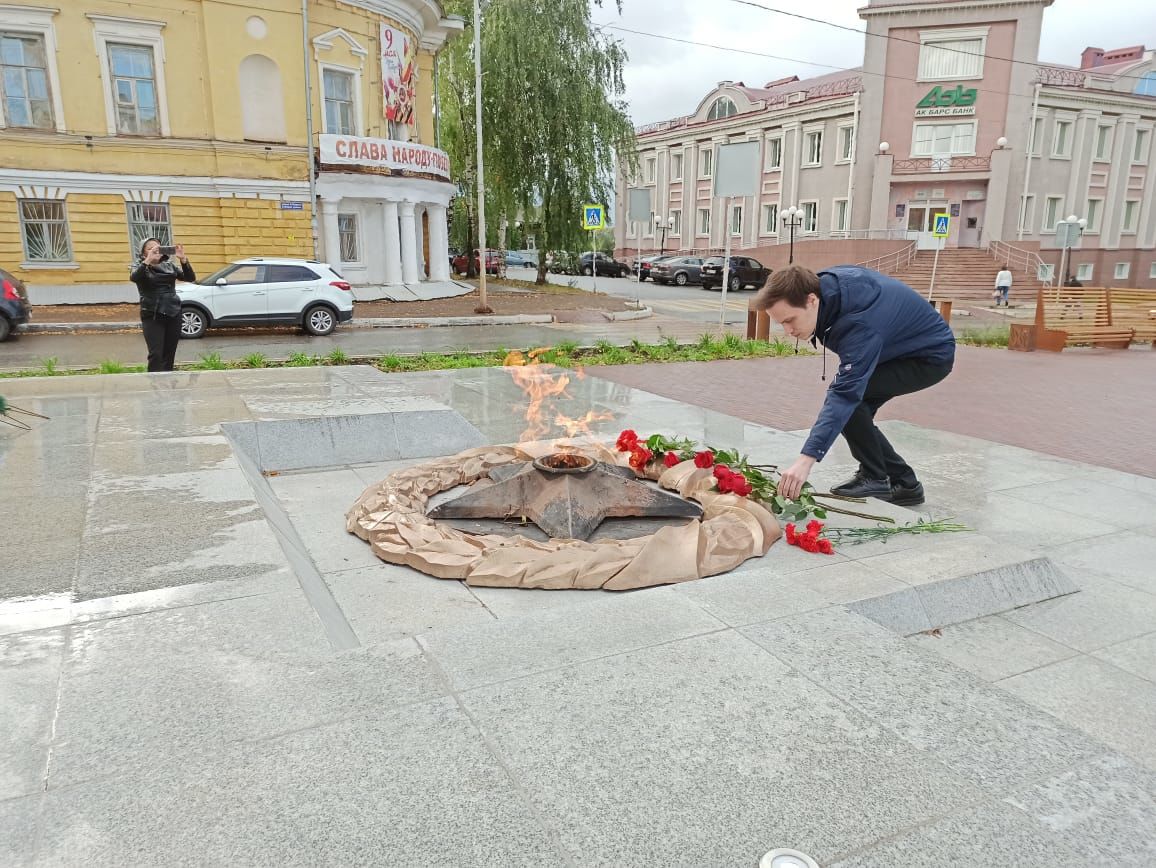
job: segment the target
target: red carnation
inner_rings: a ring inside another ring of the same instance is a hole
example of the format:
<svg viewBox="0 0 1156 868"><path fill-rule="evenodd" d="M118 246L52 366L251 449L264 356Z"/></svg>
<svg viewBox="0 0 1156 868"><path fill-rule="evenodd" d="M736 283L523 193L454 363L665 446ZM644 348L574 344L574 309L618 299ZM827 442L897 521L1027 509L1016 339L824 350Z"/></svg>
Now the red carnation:
<svg viewBox="0 0 1156 868"><path fill-rule="evenodd" d="M708 450L704 450L696 453L694 459L695 464L697 468L706 469L712 467L715 459L712 451Z"/></svg>
<svg viewBox="0 0 1156 868"><path fill-rule="evenodd" d="M680 460L677 454L669 450L664 457L664 463L667 468L673 467L680 463Z"/></svg>
<svg viewBox="0 0 1156 868"><path fill-rule="evenodd" d="M728 466L720 464L714 466L713 474L716 479L721 480L730 476L732 472Z"/></svg>
<svg viewBox="0 0 1156 868"><path fill-rule="evenodd" d="M616 444L618 451L625 452L630 452L639 444L639 438L635 431L626 428L619 436Z"/></svg>
<svg viewBox="0 0 1156 868"><path fill-rule="evenodd" d="M738 496L745 497L749 496L753 491L753 487L749 481L741 474L735 474L731 479L731 491Z"/></svg>
<svg viewBox="0 0 1156 868"><path fill-rule="evenodd" d="M641 471L653 458L653 452L644 446L640 445L635 445L631 451L631 456L629 462L630 466L637 471Z"/></svg>
<svg viewBox="0 0 1156 868"><path fill-rule="evenodd" d="M806 528L807 533L816 536L823 530L823 524L816 520L813 519L807 523Z"/></svg>
<svg viewBox="0 0 1156 868"><path fill-rule="evenodd" d="M834 553L833 545L830 539L823 538L818 540L819 553L829 555L833 555Z"/></svg>

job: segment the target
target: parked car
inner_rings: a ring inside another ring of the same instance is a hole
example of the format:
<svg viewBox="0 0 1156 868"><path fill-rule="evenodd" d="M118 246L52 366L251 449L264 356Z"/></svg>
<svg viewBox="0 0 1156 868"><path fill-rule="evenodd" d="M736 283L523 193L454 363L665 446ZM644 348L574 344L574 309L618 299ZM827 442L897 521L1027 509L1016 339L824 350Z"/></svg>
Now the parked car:
<svg viewBox="0 0 1156 868"><path fill-rule="evenodd" d="M520 253L513 251L507 251L505 255L505 263L507 268L537 268L536 263L528 259Z"/></svg>
<svg viewBox="0 0 1156 868"><path fill-rule="evenodd" d="M630 273L629 265L618 261L606 254L600 252L596 254L587 252L582 254L579 260L579 270L581 274L588 276L594 275L599 276L624 277Z"/></svg>
<svg viewBox="0 0 1156 868"><path fill-rule="evenodd" d="M771 273L771 269L764 267L757 260L743 256L731 256L728 289L732 292L748 286L757 289L763 286ZM724 257L711 257L705 261L702 267L702 288L707 289L721 288Z"/></svg>
<svg viewBox="0 0 1156 868"><path fill-rule="evenodd" d="M702 277L702 268L704 261L702 257L686 256L684 257L668 257L652 265L651 272L655 283L666 285L672 283L679 286L700 284Z"/></svg>
<svg viewBox="0 0 1156 868"><path fill-rule="evenodd" d="M499 251L494 249L487 249L486 254L486 273L496 275L500 272L501 256ZM461 274L466 274L468 271L468 261L466 255L463 253L457 256L452 263L454 271ZM476 262L480 260L479 252L475 248L473 255Z"/></svg>
<svg viewBox="0 0 1156 868"><path fill-rule="evenodd" d="M0 343L15 335L19 327L28 322L31 317L31 307L25 285L8 272L0 269Z"/></svg>
<svg viewBox="0 0 1156 868"><path fill-rule="evenodd" d="M638 273L640 282L644 282L649 277L653 277L654 264L676 258L676 254L670 255L648 255L635 260L632 265L632 272Z"/></svg>
<svg viewBox="0 0 1156 868"><path fill-rule="evenodd" d="M182 303L181 336L188 339L201 338L208 328L262 325L300 325L309 335L322 336L332 333L338 323L352 320L354 303L351 285L330 265L312 260L255 257L236 261L197 283L178 283L176 287Z"/></svg>

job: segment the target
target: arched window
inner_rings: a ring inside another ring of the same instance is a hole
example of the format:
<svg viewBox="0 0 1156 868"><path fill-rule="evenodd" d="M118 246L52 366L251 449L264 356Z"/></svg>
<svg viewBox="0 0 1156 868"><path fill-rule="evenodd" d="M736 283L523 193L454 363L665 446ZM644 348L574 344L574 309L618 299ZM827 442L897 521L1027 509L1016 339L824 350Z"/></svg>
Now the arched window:
<svg viewBox="0 0 1156 868"><path fill-rule="evenodd" d="M281 74L277 65L271 58L258 54L253 54L244 58L239 67L239 90L242 121L243 138L247 140L282 143L287 142Z"/></svg>
<svg viewBox="0 0 1156 868"><path fill-rule="evenodd" d="M719 97L712 105L708 116L708 120L717 120L729 117L737 113L737 109L732 100L726 97Z"/></svg>
<svg viewBox="0 0 1156 868"><path fill-rule="evenodd" d="M1144 74L1137 84L1135 91L1136 95L1151 96L1156 96L1156 71L1151 71Z"/></svg>

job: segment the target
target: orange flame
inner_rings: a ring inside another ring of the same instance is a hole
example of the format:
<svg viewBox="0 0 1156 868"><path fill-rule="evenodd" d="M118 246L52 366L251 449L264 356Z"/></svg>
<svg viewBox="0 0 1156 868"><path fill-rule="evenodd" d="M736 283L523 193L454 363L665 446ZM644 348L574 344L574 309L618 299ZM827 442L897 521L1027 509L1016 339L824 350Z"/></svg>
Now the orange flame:
<svg viewBox="0 0 1156 868"><path fill-rule="evenodd" d="M527 427L520 436L519 442L540 441L557 432L567 439L593 436L592 423L614 419L613 413L605 411L588 411L578 418L569 417L552 406L553 400L570 398L567 389L571 380L569 372L564 372L541 362L540 357L550 348L537 348L524 355L519 351L510 352L504 361L514 381L526 394L528 402L525 412ZM559 443L559 448L565 450L565 446Z"/></svg>

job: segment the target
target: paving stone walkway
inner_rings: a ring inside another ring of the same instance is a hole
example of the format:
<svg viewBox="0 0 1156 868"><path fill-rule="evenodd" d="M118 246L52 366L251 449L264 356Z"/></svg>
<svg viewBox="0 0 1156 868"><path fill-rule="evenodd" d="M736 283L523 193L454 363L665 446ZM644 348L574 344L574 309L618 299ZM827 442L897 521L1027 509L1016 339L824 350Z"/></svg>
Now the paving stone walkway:
<svg viewBox="0 0 1156 868"><path fill-rule="evenodd" d="M885 423L895 443L925 469L929 514L959 515L975 532L844 548L829 558L780 544L727 575L626 594L471 587L380 562L363 542L345 532L343 514L360 492L392 471L467 443L516 441L524 425L522 391L499 369L400 375L338 367L18 380L7 392L15 403L53 416L30 433L0 432L0 865L166 866L171 865L639 866L750 867L774 847L803 849L827 868L909 865L1150 866L1156 862L1156 480L901 421ZM802 436L588 375L551 409L573 416L602 410L602 436L630 425L734 446L772 463L797 453ZM851 458L840 445L817 473L821 486L847 474ZM909 519L916 514L875 502L868 508Z"/></svg>

